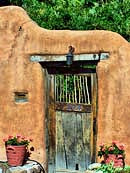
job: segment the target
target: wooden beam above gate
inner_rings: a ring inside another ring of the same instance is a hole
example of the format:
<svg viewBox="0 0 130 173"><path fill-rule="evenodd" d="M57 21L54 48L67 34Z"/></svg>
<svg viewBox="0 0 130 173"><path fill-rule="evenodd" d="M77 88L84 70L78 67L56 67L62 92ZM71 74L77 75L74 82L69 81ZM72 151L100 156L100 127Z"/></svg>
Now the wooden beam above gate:
<svg viewBox="0 0 130 173"><path fill-rule="evenodd" d="M73 58L74 63L76 61L99 61L99 59L102 60L108 59L109 57L109 53L107 52L103 52L105 53L95 54L97 53L93 54L84 54L74 55L74 60ZM30 57L30 61L35 62L53 62L66 61L66 55L33 55ZM99 57L100 55L100 59Z"/></svg>

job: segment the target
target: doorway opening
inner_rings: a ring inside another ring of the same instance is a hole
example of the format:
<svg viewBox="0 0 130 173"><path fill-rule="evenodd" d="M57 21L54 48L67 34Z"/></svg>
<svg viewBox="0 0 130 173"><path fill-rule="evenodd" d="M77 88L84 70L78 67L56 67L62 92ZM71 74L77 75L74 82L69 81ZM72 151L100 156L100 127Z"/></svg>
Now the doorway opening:
<svg viewBox="0 0 130 173"><path fill-rule="evenodd" d="M61 172L68 170L79 170L83 171L87 169L89 164L95 160L96 134L96 106L97 92L96 69L96 64L88 64L88 62L79 62L73 63L71 67L68 67L61 62L46 62L41 64L44 72L44 76L46 80L46 142L46 148L48 159L48 173Z"/></svg>

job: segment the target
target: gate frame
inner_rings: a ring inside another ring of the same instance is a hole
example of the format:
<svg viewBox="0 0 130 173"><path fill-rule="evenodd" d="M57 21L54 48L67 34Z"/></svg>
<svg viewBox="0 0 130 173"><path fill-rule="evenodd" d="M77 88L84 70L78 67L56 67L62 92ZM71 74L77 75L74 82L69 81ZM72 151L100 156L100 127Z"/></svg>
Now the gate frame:
<svg viewBox="0 0 130 173"><path fill-rule="evenodd" d="M56 118L55 101L54 90L54 86L51 86L51 92L49 92L49 97L51 97L51 102L47 105L48 99L46 99L46 118L46 124L47 128L46 139L46 145L47 143L46 151L47 157L48 169L54 170L55 168L55 157L56 153L54 151L56 147L56 141L54 140L56 136ZM94 72L92 76L91 74L91 78L93 78L91 81L91 88L92 100L91 107L92 105L91 118L91 127L90 132L91 130L90 145L90 158L91 162L95 162L96 160L96 149L97 131L97 75L95 70L95 74ZM48 87L50 88L50 86L48 86L45 87L46 94L46 98L48 97L47 90ZM53 164L51 168L49 166L49 162L53 162ZM49 78L47 77L47 72L45 72L45 79ZM92 71L90 70L92 69L87 69L88 72ZM48 135L49 133L49 138L51 139L48 139ZM45 70L45 67L42 68ZM54 148L53 152L52 149L52 148ZM50 84L53 85L53 83ZM45 81L47 82L46 79ZM51 118L50 116L51 114Z"/></svg>
<svg viewBox="0 0 130 173"><path fill-rule="evenodd" d="M93 112L91 123L91 132L95 132L93 133L91 133L91 149L92 147L91 154L91 161L94 162L96 161L96 150L97 132L97 102L98 98L97 87L98 86L97 83L98 79L96 78L97 76L96 69L95 72L95 76L96 80L93 81L93 86L94 84L95 88L93 88L92 97L94 98L95 102L95 104L92 104L92 108ZM66 60L66 55L33 55L30 57L30 61L35 62L39 62L41 65L43 69L48 68L52 69L52 67L55 67L55 63L59 64L58 67L65 64ZM109 58L109 53L107 52L98 52L100 53L88 54L84 54L74 55L74 59L73 62L78 65L78 62L85 62L90 65L93 64L97 66L97 65L100 60L104 60ZM52 105L51 113L52 111L53 113L51 118L51 122L53 119L55 123L55 113L54 105ZM89 73L93 71L93 69L87 69L87 70ZM52 136L55 136L55 132L51 131ZM55 144L55 141L53 140L50 141L52 142L50 143ZM47 107L45 104L45 109L47 113ZM53 122L52 127L56 126L55 125ZM48 141L46 134L46 141ZM47 103L47 101L45 98L45 102ZM46 145L48 145L48 142L46 142ZM48 150L46 146L46 151ZM47 151L47 155L48 157L48 153ZM46 92L46 87L45 90ZM57 71L57 68L56 69ZM52 99L52 96L51 97ZM45 125L46 127L46 124Z"/></svg>

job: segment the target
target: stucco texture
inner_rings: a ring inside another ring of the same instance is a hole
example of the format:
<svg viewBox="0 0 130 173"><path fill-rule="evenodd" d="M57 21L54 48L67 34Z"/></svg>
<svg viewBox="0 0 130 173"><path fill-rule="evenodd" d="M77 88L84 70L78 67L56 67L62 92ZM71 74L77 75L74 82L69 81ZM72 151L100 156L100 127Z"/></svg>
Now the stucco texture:
<svg viewBox="0 0 130 173"><path fill-rule="evenodd" d="M40 64L32 62L29 59L30 55L38 54L45 55L57 55L66 54L70 45L75 46L75 54L106 52L110 53L109 59L101 61L97 66L98 86L98 98L97 121L98 126L97 135L97 149L101 142L110 142L113 140L118 140L126 145L126 163L130 165L130 44L118 34L110 31L71 31L67 30L65 31L47 30L39 27L36 23L31 20L22 8L13 6L0 7L0 160L4 160L6 159L5 155L4 144L1 139L9 134L19 133L33 138L34 140L32 144L35 149L31 157L44 164L46 161L45 136L44 132L45 128L45 101L44 96L45 92L44 87L44 79L42 75L42 69ZM14 91L28 91L29 102L20 104L14 102Z"/></svg>

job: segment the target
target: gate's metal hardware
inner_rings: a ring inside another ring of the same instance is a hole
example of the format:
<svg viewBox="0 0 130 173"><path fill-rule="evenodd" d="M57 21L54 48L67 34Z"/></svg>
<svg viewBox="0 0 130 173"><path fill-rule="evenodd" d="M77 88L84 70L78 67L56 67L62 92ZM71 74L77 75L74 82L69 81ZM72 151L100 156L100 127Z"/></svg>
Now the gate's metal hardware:
<svg viewBox="0 0 130 173"><path fill-rule="evenodd" d="M69 46L69 51L67 55L66 56L66 63L68 66L72 65L73 59L74 47L70 46Z"/></svg>
<svg viewBox="0 0 130 173"><path fill-rule="evenodd" d="M22 26L20 26L19 29L20 32L22 30Z"/></svg>

